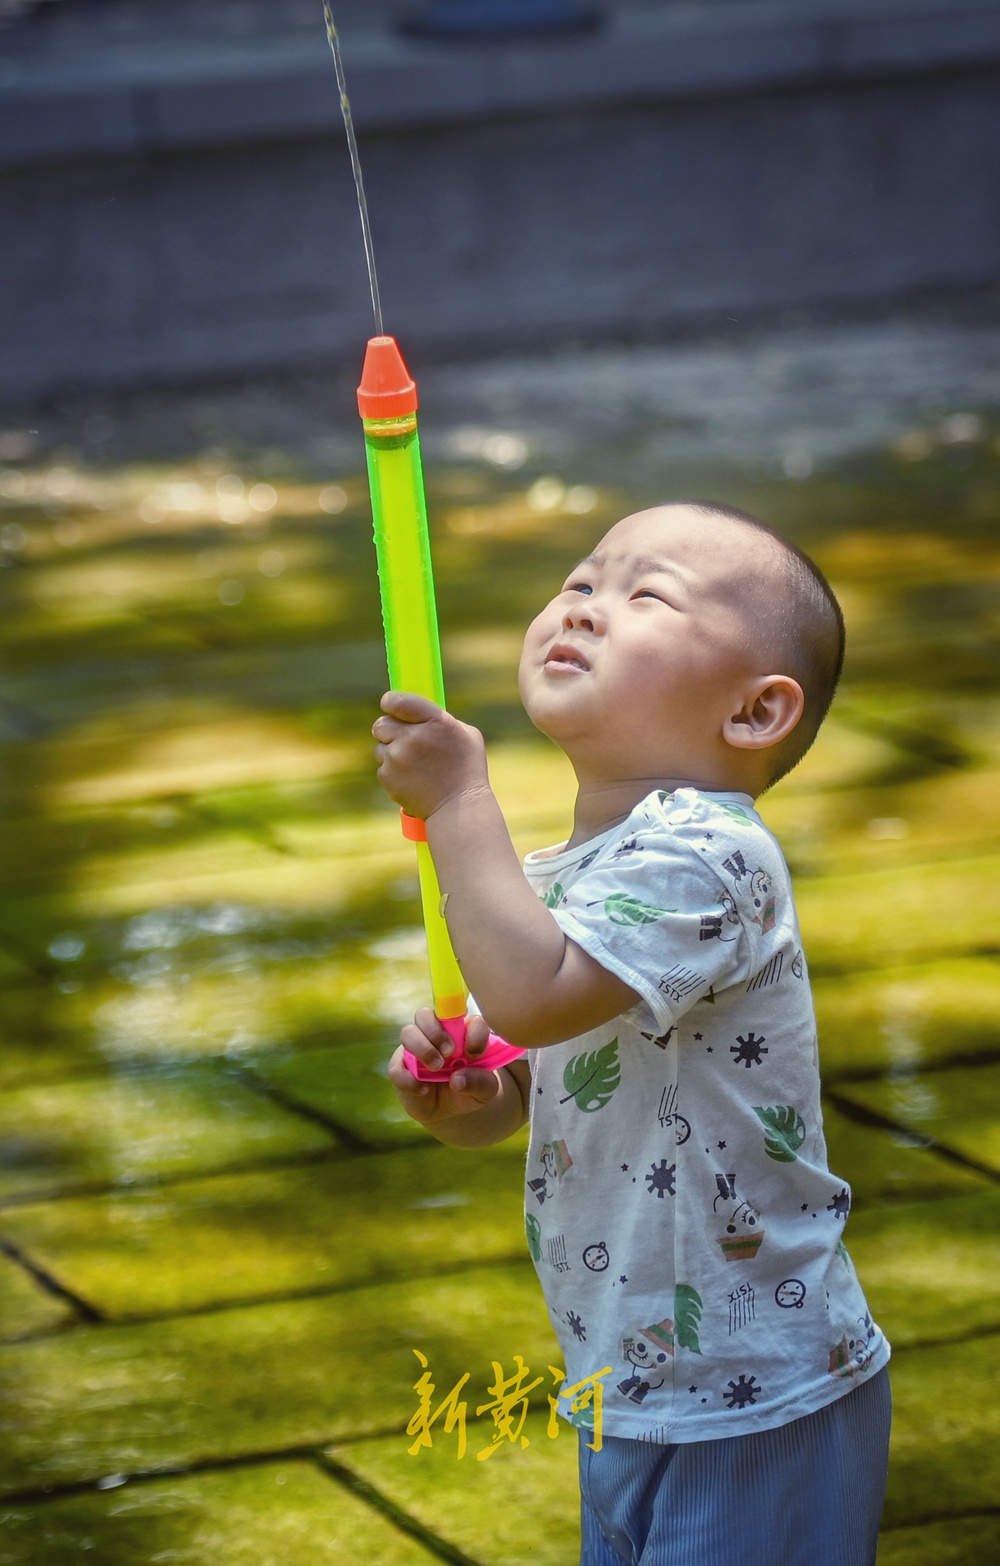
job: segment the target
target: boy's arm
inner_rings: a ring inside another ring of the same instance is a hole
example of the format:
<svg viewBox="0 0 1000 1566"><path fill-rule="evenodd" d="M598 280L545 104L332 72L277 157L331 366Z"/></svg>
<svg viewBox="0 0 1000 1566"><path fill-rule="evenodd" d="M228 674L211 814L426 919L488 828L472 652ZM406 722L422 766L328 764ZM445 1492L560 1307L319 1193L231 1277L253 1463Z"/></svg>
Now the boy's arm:
<svg viewBox="0 0 1000 1566"><path fill-rule="evenodd" d="M375 723L382 785L408 812L425 820L429 844L445 902L445 915L460 968L491 1026L511 1042L526 1047L543 1047L600 1026L634 1005L637 993L594 960L565 935L554 917L528 885L498 804L489 786L482 736L424 698L392 692L382 699L385 716Z"/></svg>

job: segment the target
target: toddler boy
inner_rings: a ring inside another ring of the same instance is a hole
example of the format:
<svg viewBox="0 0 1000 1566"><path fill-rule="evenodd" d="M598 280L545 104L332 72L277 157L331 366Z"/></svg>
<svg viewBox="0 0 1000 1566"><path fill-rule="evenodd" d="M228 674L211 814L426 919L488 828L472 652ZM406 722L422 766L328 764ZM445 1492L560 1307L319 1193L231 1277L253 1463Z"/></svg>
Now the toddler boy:
<svg viewBox="0 0 1000 1566"><path fill-rule="evenodd" d="M571 1386L605 1368L602 1445L580 1429L582 1566L865 1566L874 1560L885 1483L890 1415L887 1342L871 1317L842 1237L851 1193L826 1163L814 1012L788 873L779 848L753 808L756 797L802 758L829 707L843 660L843 616L815 564L754 518L733 509L686 502L640 511L615 525L527 629L520 667L521 696L531 721L567 753L578 783L571 837L520 864L488 781L482 735L421 697L390 691L373 728L380 779L391 797L425 822L457 958L483 1015L468 1020L469 1053L484 1046L488 1025L528 1053L497 1072L464 1066L442 1084L420 1083L403 1065L403 1047L436 1069L452 1045L430 1010L405 1027L388 1073L405 1110L442 1141L469 1149L495 1143L531 1120L526 1182L526 1231Z"/></svg>

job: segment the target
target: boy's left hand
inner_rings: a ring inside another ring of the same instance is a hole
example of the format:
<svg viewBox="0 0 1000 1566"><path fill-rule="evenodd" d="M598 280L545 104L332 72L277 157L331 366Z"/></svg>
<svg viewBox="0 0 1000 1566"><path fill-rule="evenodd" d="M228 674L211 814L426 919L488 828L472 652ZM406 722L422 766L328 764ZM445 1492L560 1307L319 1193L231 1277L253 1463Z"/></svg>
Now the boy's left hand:
<svg viewBox="0 0 1000 1566"><path fill-rule="evenodd" d="M426 820L447 801L459 795L489 787L483 736L473 726L464 724L429 699L412 693L389 691L381 699L382 714L372 726L378 778L388 794L407 814Z"/></svg>

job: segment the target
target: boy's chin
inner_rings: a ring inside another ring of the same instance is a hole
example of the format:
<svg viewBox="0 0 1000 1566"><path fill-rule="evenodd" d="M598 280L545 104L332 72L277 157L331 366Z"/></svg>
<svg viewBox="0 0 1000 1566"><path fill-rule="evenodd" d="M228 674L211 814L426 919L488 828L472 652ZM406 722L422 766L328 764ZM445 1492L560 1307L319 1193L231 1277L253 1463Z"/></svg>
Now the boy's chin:
<svg viewBox="0 0 1000 1566"><path fill-rule="evenodd" d="M560 710L556 703L528 699L523 702L525 711L534 728L558 746L562 747L580 734L580 720L578 716Z"/></svg>

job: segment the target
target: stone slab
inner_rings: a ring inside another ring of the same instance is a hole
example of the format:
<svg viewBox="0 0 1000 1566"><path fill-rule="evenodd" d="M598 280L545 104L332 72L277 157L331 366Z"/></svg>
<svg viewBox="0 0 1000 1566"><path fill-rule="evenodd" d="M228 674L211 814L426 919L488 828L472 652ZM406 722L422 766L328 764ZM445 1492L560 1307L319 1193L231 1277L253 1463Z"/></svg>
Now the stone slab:
<svg viewBox="0 0 1000 1566"><path fill-rule="evenodd" d="M421 953L390 979L367 941L347 943L330 959L312 954L312 940L296 952L292 934L284 953L255 951L239 942L220 943L214 967L192 963L186 952L134 954L125 973L93 971L78 976L71 965L56 977L8 984L0 1008L6 1037L0 1079L5 1087L91 1072L176 1064L202 1057L254 1058L260 1066L273 1054L275 1067L314 1046L330 1050L326 1065L302 1063L300 1076L313 1076L325 1100L340 1083L339 1107L352 1123L371 1122L364 1134L377 1142L394 1139L401 1123L383 1074L384 1063L395 1048L401 1024L427 999L427 981ZM78 940L91 933L86 922L75 918L57 924L55 935ZM213 901L206 911L233 910L246 904ZM393 932L384 928L377 942L390 940Z"/></svg>
<svg viewBox="0 0 1000 1566"><path fill-rule="evenodd" d="M824 1123L830 1167L851 1189L853 1214L896 1201L909 1202L944 1197L982 1190L987 1181L984 1175L963 1168L932 1151L892 1132L858 1124L828 1100L824 1105Z"/></svg>
<svg viewBox="0 0 1000 1566"><path fill-rule="evenodd" d="M135 1182L189 1173L236 1168L268 1159L336 1151L335 1135L269 1101L211 1062L170 1067L159 1072L130 1072L13 1089L5 1094L0 1109L3 1128L3 1162L0 1171L0 1200L77 1191L95 1185L127 1186Z"/></svg>
<svg viewBox="0 0 1000 1566"><path fill-rule="evenodd" d="M966 1068L925 1072L899 1067L887 1081L845 1085L839 1092L842 1098L885 1116L918 1138L931 1138L940 1145L964 1155L977 1166L987 1168L1000 1177L1000 1064L995 1061Z"/></svg>
<svg viewBox="0 0 1000 1566"><path fill-rule="evenodd" d="M219 1311L141 1325L80 1327L68 1334L0 1348L0 1494L9 1496L52 1486L246 1455L260 1455L404 1429L415 1406L416 1350L420 1348L450 1387L469 1368L488 1374L492 1357L507 1363L519 1352L528 1364L549 1362L556 1350L533 1271L527 1259L522 1266L478 1268L453 1279L353 1290L346 1295Z"/></svg>
<svg viewBox="0 0 1000 1566"><path fill-rule="evenodd" d="M386 1015L385 1035L368 1040L326 1046L319 1044L306 1050L277 1050L249 1055L247 1067L263 1081L280 1090L292 1103L300 1103L331 1117L369 1145L419 1144L426 1134L404 1113L385 1075L386 1063L398 1044L398 1028L411 1017L416 1005L425 1003L426 981L421 967L412 977L412 988L407 996L398 981L386 980L381 992ZM396 1026L392 1029L388 1014L390 1008L396 1011ZM424 953L420 950L415 963L424 963ZM404 1009L405 999L415 1003Z"/></svg>
<svg viewBox="0 0 1000 1566"><path fill-rule="evenodd" d="M824 1083L838 1086L852 1077L884 1072L914 1073L925 1065L935 1067L957 1057L991 1057L996 1047L995 1021L1000 1009L1000 974L992 957L961 956L945 959L930 958L910 964L880 966L815 977L814 986Z"/></svg>
<svg viewBox="0 0 1000 1566"><path fill-rule="evenodd" d="M454 1540L491 1566L522 1566L526 1537L545 1566L563 1566L573 1555L578 1503L575 1447L567 1430L554 1442L545 1440L541 1416L527 1426L535 1442L526 1452L514 1445L473 1466L472 1445L461 1463L456 1458L455 1437L436 1436L430 1449L411 1457L403 1441L392 1438L335 1447L337 1458L442 1532L450 1526ZM990 1472L981 1452L991 1449L997 1427L997 1412L981 1395L982 1378L988 1379L993 1347L989 1340L948 1345L929 1357L919 1350L898 1355L891 1367L895 1404L895 1421L885 1522L891 1530L909 1526L906 1541L917 1545L913 1556L889 1555L910 1565L961 1559L958 1555L943 1553L945 1528L932 1535L927 1556L920 1553L923 1534L912 1525L923 1518L936 1526L942 1514L955 1518L956 1537L981 1538L986 1526L973 1515L994 1506ZM482 1527L482 1514L490 1517L489 1535ZM425 1484L423 1472L432 1473L434 1485ZM927 1441L928 1428L936 1432L933 1444Z"/></svg>
<svg viewBox="0 0 1000 1566"><path fill-rule="evenodd" d="M986 804L1000 788L1000 770L994 761L959 760L966 743L996 753L988 700L981 704L979 735L969 712L964 733L953 729L948 741L954 748L954 764L947 769L926 750L920 755L919 723L935 723L939 697L928 690L923 712L909 712L911 745L892 732L891 701L885 701L881 719L885 732L858 734L852 710L842 711L817 743L815 761L810 751L793 787L762 797L760 811L782 843L796 879L852 869L878 869L904 865L915 870L919 864L992 847L992 831ZM834 788L837 766L845 788ZM901 779L903 771L922 773L917 778Z"/></svg>
<svg viewBox="0 0 1000 1566"><path fill-rule="evenodd" d="M932 1355L919 1346L897 1355L890 1367L894 1405L893 1435L890 1451L890 1476L883 1522L889 1528L909 1526L924 1520L935 1523L949 1516L996 1512L995 1466L990 1459L1000 1435L1000 1420L995 1401L986 1391L992 1385L996 1343L995 1334L935 1347Z"/></svg>
<svg viewBox="0 0 1000 1566"><path fill-rule="evenodd" d="M971 1560L985 1561L994 1557L1000 1544L1000 1526L994 1516L977 1517L951 1518L945 1522L908 1527L904 1525L882 1531L879 1542L878 1566L965 1566Z"/></svg>
<svg viewBox="0 0 1000 1566"><path fill-rule="evenodd" d="M166 1188L93 1198L69 1198L10 1209L3 1216L0 1232L111 1319L140 1319L311 1293L332 1293L382 1282L425 1279L430 1273L452 1274L459 1293L462 1267L514 1260L523 1255L522 1140L470 1157L425 1139L420 1145L391 1154L356 1156L302 1169L280 1169L171 1184Z"/></svg>
<svg viewBox="0 0 1000 1566"><path fill-rule="evenodd" d="M78 1319L74 1310L68 1301L49 1292L11 1255L0 1252L0 1341L16 1341L34 1334L64 1327ZM0 1238L10 1239L6 1224L0 1224Z"/></svg>
<svg viewBox="0 0 1000 1566"><path fill-rule="evenodd" d="M802 932L813 972L907 963L924 954L935 958L961 956L980 947L984 928L984 909L990 908L998 870L996 853L985 852L972 859L956 858L921 866L918 872L901 869L849 875L830 875L819 881L799 881L797 898Z"/></svg>
<svg viewBox="0 0 1000 1566"><path fill-rule="evenodd" d="M936 1364L940 1346L983 1334L986 1342L998 1326L992 1237L995 1226L995 1197L991 1189L932 1201L887 1203L879 1207L865 1204L848 1219L846 1241L873 1311L893 1345L920 1361L923 1343L934 1345L925 1352L928 1364Z"/></svg>
<svg viewBox="0 0 1000 1566"><path fill-rule="evenodd" d="M118 1566L142 1566L169 1561L172 1566L203 1566L210 1561L226 1566L340 1566L347 1560L371 1562L373 1566L429 1566L435 1556L310 1462L257 1463L227 1471L180 1475L40 1501L7 1504L0 1513L0 1566L44 1566L81 1557Z"/></svg>
<svg viewBox="0 0 1000 1566"><path fill-rule="evenodd" d="M410 1455L411 1440L403 1436L337 1445L330 1450L334 1459L483 1566L523 1566L528 1558L539 1566L565 1566L579 1554L577 1436L561 1419L557 1436L551 1438L547 1413L529 1413L520 1432L530 1445L507 1441L491 1452L496 1430L487 1419L474 1419L475 1404L487 1401L487 1376L473 1375L463 1394L470 1402L465 1455L459 1459L457 1431L445 1435L441 1423L431 1429L431 1444ZM527 1364L532 1381L539 1373L549 1380L544 1364ZM443 1380L436 1378L438 1399L451 1389ZM544 1395L541 1387L532 1396Z"/></svg>

